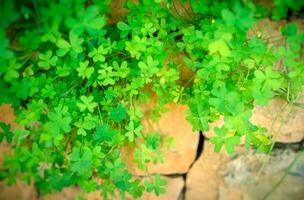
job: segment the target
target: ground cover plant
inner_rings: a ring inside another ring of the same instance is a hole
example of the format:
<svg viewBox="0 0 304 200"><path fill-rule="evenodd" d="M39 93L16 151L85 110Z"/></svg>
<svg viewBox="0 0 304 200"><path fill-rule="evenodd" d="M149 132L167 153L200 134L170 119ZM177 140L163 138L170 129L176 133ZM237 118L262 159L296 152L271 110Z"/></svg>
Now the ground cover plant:
<svg viewBox="0 0 304 200"><path fill-rule="evenodd" d="M143 114L142 105L156 96L157 100L150 117L156 121L168 103L178 103L188 105L187 120L193 125L193 130L207 131L210 123L223 116L225 124L215 128L216 136L210 139L218 153L223 147L230 155L243 137L247 148L255 148L258 152L267 153L271 151L274 143L272 136L265 128L253 125L250 121L254 105L267 105L272 98L276 96L286 99L289 105L303 106L298 100L302 94L304 82L303 46L304 36L296 23L290 22L291 16L300 18L303 1L275 0L269 7L247 1L206 1L192 0L188 1L158 0L127 1L123 4L129 12L117 21L112 19L114 10L110 10L111 1L83 0L56 0L46 1L34 0L32 1L1 1L0 8L0 104L11 104L15 110L16 120L19 126L12 128L10 124L1 123L0 141L11 144L12 151L5 154L0 171L0 179L12 184L18 179L28 182L33 182L41 195L61 190L66 187L77 185L86 192L101 190L100 194L105 200L119 190L122 199L127 194L139 198L145 190L159 195L165 192L163 186L167 183L158 175L144 181L132 175L127 169L121 157L121 148L125 145L139 140L141 144L135 150L134 161L140 169L148 171L147 163L162 161L160 147L165 145L158 132L143 133L141 121ZM271 41L258 30L248 33L253 24L263 18L288 21L281 28L280 45L271 45ZM186 69L180 67L175 58L177 54L181 56Z"/></svg>

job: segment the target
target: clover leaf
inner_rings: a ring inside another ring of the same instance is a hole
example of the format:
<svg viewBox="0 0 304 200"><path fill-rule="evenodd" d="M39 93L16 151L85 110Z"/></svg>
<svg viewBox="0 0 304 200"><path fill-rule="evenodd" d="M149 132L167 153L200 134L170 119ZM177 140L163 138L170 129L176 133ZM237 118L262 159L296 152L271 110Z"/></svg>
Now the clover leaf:
<svg viewBox="0 0 304 200"><path fill-rule="evenodd" d="M94 140L98 142L111 142L113 141L113 137L117 134L115 130L111 128L111 126L107 124L103 124L98 126L97 125L96 130L93 136Z"/></svg>
<svg viewBox="0 0 304 200"><path fill-rule="evenodd" d="M13 134L11 131L11 126L8 124L6 124L2 122L0 122L0 143L2 142L5 137L8 144L10 144L12 142Z"/></svg>
<svg viewBox="0 0 304 200"><path fill-rule="evenodd" d="M126 114L126 109L123 105L119 105L115 107L110 110L110 119L117 123L121 122L123 120L127 117Z"/></svg>
<svg viewBox="0 0 304 200"><path fill-rule="evenodd" d="M97 61L104 62L105 60L105 55L107 55L108 51L109 53L108 49L107 49L103 46L102 45L97 48L98 49L94 48L89 54L89 57L92 57L94 62L99 62Z"/></svg>
<svg viewBox="0 0 304 200"><path fill-rule="evenodd" d="M150 180L145 180L144 185L145 183L146 189L149 192L155 191L153 192L155 193L157 197L158 196L166 192L166 189L165 191L164 187L167 183L167 182L164 178L163 180L159 174L156 174L154 178L154 182L148 181Z"/></svg>
<svg viewBox="0 0 304 200"><path fill-rule="evenodd" d="M216 127L214 129L216 136L211 138L210 141L212 143L215 145L214 151L216 152L220 152L222 145L224 145L227 152L227 153L232 154L233 154L234 150L234 147L240 143L240 137L236 135L233 135L229 136L229 130L225 127L224 126L220 128Z"/></svg>
<svg viewBox="0 0 304 200"><path fill-rule="evenodd" d="M82 62L78 65L81 65L77 68L76 69L78 72L78 76L79 76L83 79L87 78L88 80L91 77L94 72L94 68L92 67L88 67L89 63L89 61L85 60L87 61Z"/></svg>
<svg viewBox="0 0 304 200"><path fill-rule="evenodd" d="M80 175L83 175L87 173L90 173L92 166L92 159L93 155L91 150L89 147L85 146L81 148L77 147L74 147L71 154L70 153L71 167L72 172L77 173Z"/></svg>
<svg viewBox="0 0 304 200"><path fill-rule="evenodd" d="M125 38L129 33L131 29L129 25L124 22L120 21L117 23L117 28L121 31L120 36L123 38Z"/></svg>
<svg viewBox="0 0 304 200"><path fill-rule="evenodd" d="M87 96L89 97L83 96L80 97L81 102L78 102L77 105L81 112L85 112L83 111L88 110L90 112L94 112L94 110L98 105L97 103L93 101L94 99L94 97L92 96Z"/></svg>
<svg viewBox="0 0 304 200"><path fill-rule="evenodd" d="M83 50L82 44L84 41L84 39L79 37L72 31L70 31L69 34L69 42L62 38L59 38L56 43L56 45L59 49L56 52L56 54L60 57L62 57L66 55L69 51L71 51L75 54L78 54L84 51Z"/></svg>
<svg viewBox="0 0 304 200"><path fill-rule="evenodd" d="M135 136L140 137L142 136L141 132L142 130L142 126L138 124L140 123L135 123L137 124L136 126L134 121L130 121L128 125L125 126L127 127L125 127L127 131L126 136L127 136L129 141L132 142L134 141Z"/></svg>
<svg viewBox="0 0 304 200"><path fill-rule="evenodd" d="M221 56L226 57L230 55L231 53L231 51L229 47L226 42L222 39L219 39L214 41L209 44L208 49L210 53L210 54L219 53Z"/></svg>
<svg viewBox="0 0 304 200"><path fill-rule="evenodd" d="M46 53L42 54L39 55L39 59L42 60L38 62L38 66L43 68L47 70L52 66L55 66L57 64L58 58L57 56L53 56L53 54L51 50L48 50Z"/></svg>

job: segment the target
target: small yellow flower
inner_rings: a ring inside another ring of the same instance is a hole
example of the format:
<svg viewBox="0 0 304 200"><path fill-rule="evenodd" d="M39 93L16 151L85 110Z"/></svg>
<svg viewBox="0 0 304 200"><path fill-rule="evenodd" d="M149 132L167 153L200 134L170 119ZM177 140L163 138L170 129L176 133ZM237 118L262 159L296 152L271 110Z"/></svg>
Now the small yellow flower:
<svg viewBox="0 0 304 200"><path fill-rule="evenodd" d="M240 88L241 92L242 91L246 90L246 88L242 86Z"/></svg>
<svg viewBox="0 0 304 200"><path fill-rule="evenodd" d="M257 37L259 38L263 35L262 34L259 30L257 33Z"/></svg>

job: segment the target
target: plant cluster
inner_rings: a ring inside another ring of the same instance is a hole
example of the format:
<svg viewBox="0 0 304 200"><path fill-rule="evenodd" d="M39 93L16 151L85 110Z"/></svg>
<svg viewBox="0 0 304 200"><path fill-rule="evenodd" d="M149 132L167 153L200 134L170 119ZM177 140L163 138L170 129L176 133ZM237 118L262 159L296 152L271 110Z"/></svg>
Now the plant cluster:
<svg viewBox="0 0 304 200"><path fill-rule="evenodd" d="M142 105L157 95L157 100L150 117L156 120L169 102L188 105L187 119L193 126L193 130L207 131L211 122L223 117L225 125L215 128L216 136L211 139L217 153L224 147L230 154L243 137L248 148L252 146L260 152L269 152L273 141L266 129L254 125L250 121L254 105L266 105L275 95L285 98L289 103L301 106L297 101L303 89L304 81L303 47L304 35L295 23L288 23L281 28L281 45L270 45L266 37L257 30L248 35L248 31L258 19L270 17L277 19L290 18L289 13L300 16L302 1L274 1L274 9L268 9L260 5L238 0L224 1L219 0L207 1L143 0L138 2L128 1L124 4L129 12L117 22L108 21L115 10L110 10L111 1L83 0L54 0L48 1L35 0L15 3L14 1L1 1L0 7L0 104L11 104L15 110L16 120L19 127L12 129L9 124L1 123L0 141L6 140L12 147L12 152L5 154L0 173L1 180L7 179L10 184L14 183L16 178L29 182L33 181L41 194L59 191L66 187L78 185L86 192L100 190L104 200L119 190L123 199L127 192L134 197L140 197L144 191L153 192L157 195L164 193L165 181L159 175L144 181L135 177L127 170L126 165L122 160L121 149L127 144L134 144L135 140L140 139L140 145L136 145L133 159L140 169L148 171L146 163L162 161L161 148L164 144L159 132L143 133L142 119L144 115ZM176 58L178 54L182 59L182 67ZM279 68L274 68L274 63L280 63ZM188 71L189 76L185 76L184 70Z"/></svg>

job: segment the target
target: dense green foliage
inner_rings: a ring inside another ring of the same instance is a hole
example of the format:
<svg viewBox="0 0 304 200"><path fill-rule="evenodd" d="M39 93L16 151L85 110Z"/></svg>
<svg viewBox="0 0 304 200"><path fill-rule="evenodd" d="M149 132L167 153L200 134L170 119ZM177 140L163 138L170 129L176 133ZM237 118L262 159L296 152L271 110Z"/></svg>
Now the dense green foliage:
<svg viewBox="0 0 304 200"><path fill-rule="evenodd" d="M248 1L205 1L193 0L180 2L176 1L144 0L136 4L129 2L125 4L129 14L121 17L117 23L111 18L116 10L110 10L110 1L84 0L54 0L50 1L34 0L16 4L12 1L1 1L0 9L0 104L13 104L19 128L11 129L10 125L1 123L0 141L11 143L13 152L6 155L0 171L0 179L7 179L10 184L14 182L16 177L28 182L33 181L42 194L60 190L65 187L78 185L86 192L101 190L101 195L106 199L118 189L121 193L122 198L128 193L135 197L140 197L145 190L159 195L165 192L163 188L165 181L159 175L145 181L135 177L127 170L121 155L121 148L128 143L133 144L137 138L141 138L140 143L136 148L133 159L140 169L148 171L146 163L162 161L160 148L166 144L159 133L143 133L141 121L143 115L141 104L150 101L155 92L157 98L157 102L150 117L156 119L165 109L166 104L174 102L188 105L187 119L193 126L193 130L207 131L208 124L224 116L224 126L215 128L216 136L211 139L217 153L224 147L228 153L233 153L234 147L240 143L241 138L245 138L247 148L252 146L260 152L269 152L273 141L266 129L253 125L250 121L254 105L267 105L270 99L277 95L285 98L289 103L298 105L297 100L304 87L304 76L303 51L304 35L295 23L287 23L281 30L281 45L272 46L265 36L258 31L248 34L248 30L261 18L284 19L290 11L295 15L300 12L302 4L298 1L276 0L272 10ZM184 76L182 68L176 57L178 53L191 76ZM274 70L275 63L281 64Z"/></svg>

